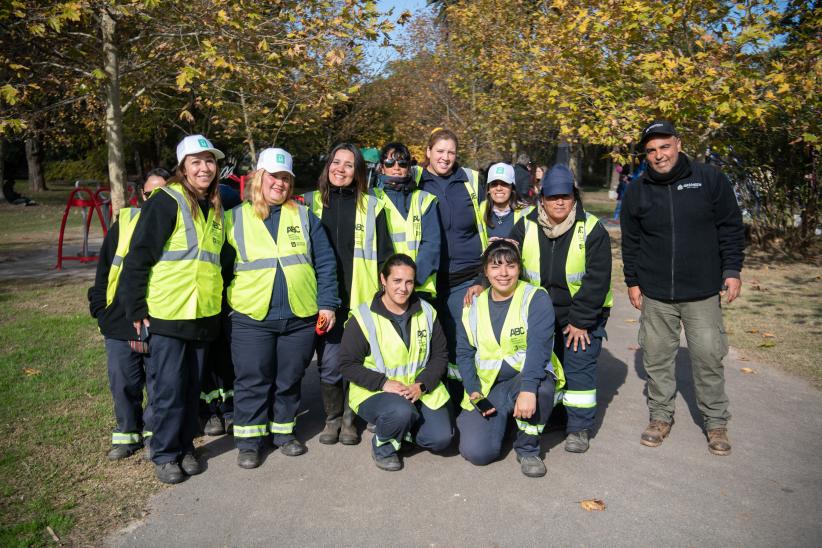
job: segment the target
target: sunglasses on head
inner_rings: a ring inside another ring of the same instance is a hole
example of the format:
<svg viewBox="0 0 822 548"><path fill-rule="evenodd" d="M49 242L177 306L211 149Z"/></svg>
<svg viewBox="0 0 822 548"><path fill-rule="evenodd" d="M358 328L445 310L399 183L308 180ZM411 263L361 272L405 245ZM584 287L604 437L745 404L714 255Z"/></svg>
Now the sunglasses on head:
<svg viewBox="0 0 822 548"><path fill-rule="evenodd" d="M386 158L382 162L384 166L388 168L392 168L396 164L401 168L405 168L409 167L410 163L408 160L400 159L402 160L397 160L393 158Z"/></svg>

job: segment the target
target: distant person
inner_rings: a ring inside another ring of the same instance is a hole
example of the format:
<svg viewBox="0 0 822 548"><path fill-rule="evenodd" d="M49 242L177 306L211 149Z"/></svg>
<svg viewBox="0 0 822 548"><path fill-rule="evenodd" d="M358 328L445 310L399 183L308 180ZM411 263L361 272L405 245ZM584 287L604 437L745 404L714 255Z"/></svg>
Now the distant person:
<svg viewBox="0 0 822 548"><path fill-rule="evenodd" d="M362 303L354 310L345 328L340 354L341 372L350 383L349 396L350 406L358 415L376 427L372 442L372 456L377 467L386 471L397 471L403 467L398 452L404 441L411 441L419 447L436 452L447 448L453 436L453 425L448 393L443 383L447 369L448 357L446 340L434 307L414 292L416 269L413 260L405 254L395 254L383 264L380 275L381 289L369 303Z"/></svg>
<svg viewBox="0 0 822 548"><path fill-rule="evenodd" d="M515 185L518 195L524 198L528 196L531 185L531 167L529 155L525 153L521 153L517 158L516 162L514 165L515 181Z"/></svg>
<svg viewBox="0 0 822 548"><path fill-rule="evenodd" d="M617 170L619 178L616 190L616 205L613 217L614 220L618 220L620 213L625 190L630 182L630 177L628 173L629 166L625 165L626 166L617 166L616 170Z"/></svg>
<svg viewBox="0 0 822 548"><path fill-rule="evenodd" d="M143 392L146 380L144 354L132 343L138 339L133 326L126 318L124 309L120 301L118 288L123 261L129 250L132 235L140 215L140 210L135 208L122 208L117 219L108 231L101 247L93 286L87 290L91 315L97 320L99 329L105 340L109 385L113 400L116 424L107 458L113 461L128 457L148 443L151 432L150 405L143 409ZM165 185L170 173L160 167L148 172L145 182L139 187L144 201L156 189Z"/></svg>
<svg viewBox="0 0 822 548"><path fill-rule="evenodd" d="M532 169L529 193L526 201L532 204L536 204L540 198L541 181L547 171L547 166L543 165L537 165Z"/></svg>
<svg viewBox="0 0 822 548"><path fill-rule="evenodd" d="M669 121L657 120L645 127L640 138L640 148L646 155L648 172L627 187L621 212L622 250L625 279L631 304L641 312L639 338L647 380L647 400L651 421L641 436L641 444L651 447L659 446L670 433L673 422L676 391L675 362L683 326L689 350L697 405L702 415L710 453L727 456L732 450L727 431L729 399L725 393L723 359L729 349L721 309L721 295L726 295L728 304L739 296L741 288L740 274L744 258L744 226L731 184L717 168L692 160L681 151L681 141L673 125Z"/></svg>
<svg viewBox="0 0 822 548"><path fill-rule="evenodd" d="M7 177L2 186L2 193L7 202L13 205L33 206L38 205L35 201L16 192L14 189L16 182L12 177Z"/></svg>

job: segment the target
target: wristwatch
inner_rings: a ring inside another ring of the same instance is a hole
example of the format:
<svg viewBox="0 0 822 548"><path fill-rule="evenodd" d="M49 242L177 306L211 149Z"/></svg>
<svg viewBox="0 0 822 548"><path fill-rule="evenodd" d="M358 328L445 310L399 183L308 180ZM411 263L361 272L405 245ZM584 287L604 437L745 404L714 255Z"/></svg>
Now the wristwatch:
<svg viewBox="0 0 822 548"><path fill-rule="evenodd" d="M419 383L421 393L427 393L428 390L425 384L423 383Z"/></svg>

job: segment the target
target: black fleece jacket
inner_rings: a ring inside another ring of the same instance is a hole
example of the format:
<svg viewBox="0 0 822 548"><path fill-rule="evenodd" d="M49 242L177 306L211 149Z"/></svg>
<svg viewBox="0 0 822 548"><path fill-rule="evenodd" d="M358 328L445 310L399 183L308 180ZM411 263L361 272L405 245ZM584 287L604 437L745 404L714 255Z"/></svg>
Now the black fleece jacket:
<svg viewBox="0 0 822 548"><path fill-rule="evenodd" d="M363 364L365 359L371 352L369 343L361 327L355 318L351 317L345 327L339 352L339 361L342 376L347 380L372 391L379 391L388 379L384 374L366 368ZM431 339L429 359L421 373L417 376L417 381L425 385L428 391L433 390L442 380L447 370L448 360L447 342L439 320L435 320ZM374 297L370 307L372 311L390 320L398 333L402 338L402 331L391 314L390 315L381 300L382 291ZM404 316L406 323L403 330L408 332L410 319L421 307L419 297L412 295L409 305L409 314Z"/></svg>
<svg viewBox="0 0 822 548"><path fill-rule="evenodd" d="M598 222L586 239L586 271L579 290L572 299L565 277L565 266L573 230L569 230L556 239L549 239L541 228L537 229L540 249L540 274L541 284L548 292L554 307L557 325L563 327L570 324L578 328L589 329L594 328L600 318L607 318L611 310L602 306L611 284L611 271L612 261L609 234L602 224ZM517 222L510 237L522 245L526 220L538 223L538 210L535 210ZM585 213L581 202L577 200L575 216L578 221L584 219Z"/></svg>
<svg viewBox="0 0 822 548"><path fill-rule="evenodd" d="M625 282L630 287L639 286L643 294L653 299L668 301L683 301L703 299L718 294L725 278L739 278L744 258L744 228L740 211L729 180L714 166L692 161L685 154L680 154L678 162L669 174L661 175L651 170L626 189L621 210L622 248Z"/></svg>
<svg viewBox="0 0 822 548"><path fill-rule="evenodd" d="M166 336L187 340L209 341L215 339L219 332L220 324L220 314L209 317L190 320L164 320L149 317L146 299L149 275L153 266L159 261L166 243L173 233L177 216L177 202L165 192L155 192L141 208L141 214L136 226L129 249L124 261L117 292L125 311L125 316L130 323L148 317L150 320L150 332ZM202 215L207 215L211 205L208 201L202 199L199 203Z"/></svg>
<svg viewBox="0 0 822 548"><path fill-rule="evenodd" d="M356 194L352 186L347 187L331 187L329 194L329 205L323 209L321 221L327 232L337 263L338 295L342 302L341 309L348 309L350 302L350 292L352 280L355 222L356 214ZM384 213L380 212L376 219L377 258L379 266L393 254L393 248Z"/></svg>
<svg viewBox="0 0 822 548"><path fill-rule="evenodd" d="M119 297L119 288L122 284L118 284L118 289L111 304L106 307L106 296L109 273L119 240L119 222L115 222L108 231L100 250L96 271L94 285L88 289L88 297L91 316L97 320L100 331L105 337L120 340L136 340L136 333L132 323L126 319L124 310Z"/></svg>

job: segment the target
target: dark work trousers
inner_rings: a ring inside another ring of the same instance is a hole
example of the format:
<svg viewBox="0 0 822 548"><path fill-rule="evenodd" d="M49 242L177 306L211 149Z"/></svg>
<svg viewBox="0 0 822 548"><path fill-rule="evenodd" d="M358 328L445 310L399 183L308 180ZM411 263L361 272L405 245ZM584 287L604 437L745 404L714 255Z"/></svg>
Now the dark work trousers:
<svg viewBox="0 0 822 548"><path fill-rule="evenodd" d="M141 445L142 436L151 432L150 421L151 408L149 404L143 410L143 392L146 382L146 378L143 355L132 350L128 341L106 338L105 343L109 383L114 405L114 410L116 421L116 428L112 433L112 445L128 445L137 448Z"/></svg>
<svg viewBox="0 0 822 548"><path fill-rule="evenodd" d="M585 351L578 345L576 351L565 346L568 340L568 336L562 334L563 327L557 326L554 336L554 352L562 364L566 379L566 386L564 387L563 402L567 415L566 433L592 430L596 414L597 361L601 351L603 340L608 338L605 329L606 319L600 319L595 327L589 331L590 345L586 344Z"/></svg>
<svg viewBox="0 0 822 548"><path fill-rule="evenodd" d="M238 449L261 450L269 433L274 444L280 446L294 438L294 428L301 399L301 382L305 371L313 356L316 336L314 330L316 318L267 321L252 325L245 319L231 321L231 347L236 376L234 383L234 440Z"/></svg>
<svg viewBox="0 0 822 548"><path fill-rule="evenodd" d="M337 309L335 317L335 324L332 330L316 338L316 343L317 361L320 377L320 382L324 384L338 384L342 379L339 362L339 354L340 346L345 324L348 318L349 313L349 309Z"/></svg>
<svg viewBox="0 0 822 548"><path fill-rule="evenodd" d="M372 443L374 454L380 457L387 457L397 452L403 440L410 441L424 449L435 452L441 451L448 447L453 437L453 426L449 402L435 410L428 408L419 400L414 403L397 394L381 392L370 397L360 404L358 414L369 423L375 424L376 428Z"/></svg>
<svg viewBox="0 0 822 548"><path fill-rule="evenodd" d="M193 441L199 430L198 412L200 388L199 375L206 358L208 343L199 341L189 341L152 333L149 340L150 352L145 358L148 393L152 411L151 419L153 431L150 441L152 460L156 465L176 461L185 453L193 450Z"/></svg>
<svg viewBox="0 0 822 548"><path fill-rule="evenodd" d="M464 389L456 364L456 356L457 326L462 320L462 315L464 307L464 299L467 289L474 284L475 280L471 279L453 287L438 287L438 293L435 307L447 341L449 365L446 385L452 402L458 402L462 400ZM457 403L455 403L456 411L459 415L461 409Z"/></svg>
<svg viewBox="0 0 822 548"><path fill-rule="evenodd" d="M204 371L201 376L200 411L200 418L207 419L215 415L230 419L233 415L234 368L231 357L230 340L229 336L230 328L230 320L226 314L222 314L220 334L217 339L210 344Z"/></svg>
<svg viewBox="0 0 822 548"><path fill-rule="evenodd" d="M520 374L509 379L495 384L491 389L487 398L496 409L496 413L488 417L484 417L475 409L468 411L464 410L457 419L457 427L460 433L459 451L464 458L476 465L486 465L499 458L506 431L511 419L517 397L519 393ZM513 447L519 456L539 456L540 444L540 435L553 407L554 381L550 376L539 384L537 392L537 409L531 419L517 422L518 433Z"/></svg>

